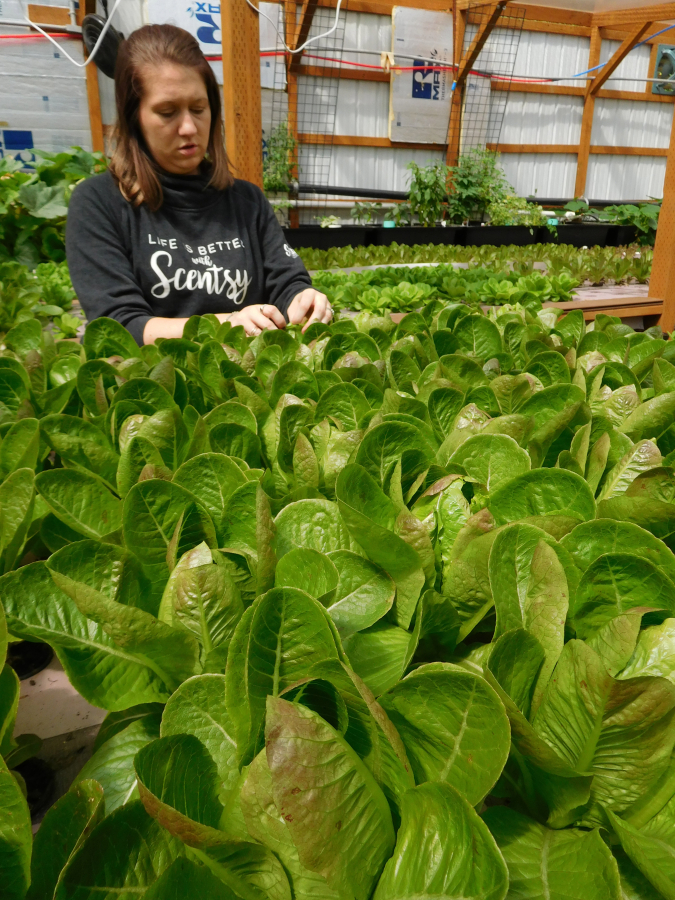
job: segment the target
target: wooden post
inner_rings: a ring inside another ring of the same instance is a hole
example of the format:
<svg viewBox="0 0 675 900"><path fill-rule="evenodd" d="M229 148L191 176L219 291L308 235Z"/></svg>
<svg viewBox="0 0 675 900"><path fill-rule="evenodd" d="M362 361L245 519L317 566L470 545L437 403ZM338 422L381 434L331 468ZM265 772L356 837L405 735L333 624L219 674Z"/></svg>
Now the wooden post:
<svg viewBox="0 0 675 900"><path fill-rule="evenodd" d="M298 140L299 136L298 121L298 76L293 63L293 57L287 54L286 61L287 94L288 102L288 129L290 134L296 141L293 161L293 167L296 179L299 175L298 168ZM293 49L298 45L297 39L299 27L297 19L297 8L295 0L285 0L284 5L286 44ZM289 222L291 228L299 228L299 211L297 207L292 207L289 211Z"/></svg>
<svg viewBox="0 0 675 900"><path fill-rule="evenodd" d="M92 147L93 152L105 152L105 148L98 77L98 72L95 62L85 67L86 84ZM78 24L81 25L84 16L96 12L96 0L87 0L80 4L78 11ZM83 43L83 51L84 59L88 58L87 50Z"/></svg>
<svg viewBox="0 0 675 900"><path fill-rule="evenodd" d="M262 187L262 125L261 108L259 22L258 14L243 0L225 0L221 5L222 39L223 87L226 150L235 176Z"/></svg>
<svg viewBox="0 0 675 900"><path fill-rule="evenodd" d="M461 115L464 89L463 84L456 86L454 91L452 92L449 121L447 142L446 165L451 166L456 166L459 158L461 133ZM465 10L459 10L453 20L453 59L459 67L463 56L463 48L467 14ZM453 82L457 76L457 72L453 70Z"/></svg>
<svg viewBox="0 0 675 900"><path fill-rule="evenodd" d="M85 67L88 105L91 135L92 149L95 152L105 152L104 136L101 110L98 77L98 71L94 62ZM89 56L83 47L85 59Z"/></svg>
<svg viewBox="0 0 675 900"><path fill-rule="evenodd" d="M574 193L575 198L583 196L586 188L592 129L594 116L595 96L588 89L585 96L579 145L575 186ZM589 69L599 65L601 48L601 37L599 27L594 26L591 30L589 61Z"/></svg>
<svg viewBox="0 0 675 900"><path fill-rule="evenodd" d="M663 199L655 244L652 271L649 288L649 296L663 300L663 311L659 322L664 331L672 332L675 328L675 118L674 116L667 159L663 193Z"/></svg>

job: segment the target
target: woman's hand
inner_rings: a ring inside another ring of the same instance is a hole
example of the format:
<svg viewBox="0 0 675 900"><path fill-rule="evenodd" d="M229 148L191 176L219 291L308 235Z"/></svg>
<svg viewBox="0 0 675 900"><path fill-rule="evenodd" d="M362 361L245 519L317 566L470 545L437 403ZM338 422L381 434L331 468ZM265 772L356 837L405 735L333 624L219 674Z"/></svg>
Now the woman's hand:
<svg viewBox="0 0 675 900"><path fill-rule="evenodd" d="M262 304L244 307L235 313L217 315L221 321L229 321L233 327L242 325L248 336L257 336L264 330L275 330L279 328L285 328L286 322L282 313L273 304Z"/></svg>
<svg viewBox="0 0 675 900"><path fill-rule="evenodd" d="M329 323L333 317L333 311L327 296L309 287L295 296L288 307L288 319L291 324L298 324L308 319L302 330L303 334L313 322Z"/></svg>

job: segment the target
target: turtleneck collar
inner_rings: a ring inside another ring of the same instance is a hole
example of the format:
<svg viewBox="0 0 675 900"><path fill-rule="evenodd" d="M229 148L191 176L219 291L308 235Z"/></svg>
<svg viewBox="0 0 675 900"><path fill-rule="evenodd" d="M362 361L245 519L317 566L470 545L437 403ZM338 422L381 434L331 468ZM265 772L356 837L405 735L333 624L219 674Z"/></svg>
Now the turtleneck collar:
<svg viewBox="0 0 675 900"><path fill-rule="evenodd" d="M212 205L218 201L221 192L209 186L211 171L202 167L197 173L188 175L177 175L160 170L159 174L164 196L164 204L174 208L189 209L203 209Z"/></svg>

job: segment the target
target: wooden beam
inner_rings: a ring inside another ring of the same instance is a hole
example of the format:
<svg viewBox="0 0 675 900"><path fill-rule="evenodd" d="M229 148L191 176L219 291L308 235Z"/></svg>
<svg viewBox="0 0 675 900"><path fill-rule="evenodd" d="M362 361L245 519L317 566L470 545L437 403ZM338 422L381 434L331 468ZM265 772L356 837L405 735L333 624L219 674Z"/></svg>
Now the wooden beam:
<svg viewBox="0 0 675 900"><path fill-rule="evenodd" d="M485 149L495 152L506 153L510 154L519 153L556 154L572 154L576 155L578 152L578 145L572 144L523 144L501 143L487 143Z"/></svg>
<svg viewBox="0 0 675 900"><path fill-rule="evenodd" d="M660 148L620 146L592 145L590 148L591 155L608 155L631 156L664 157L668 156L668 148Z"/></svg>
<svg viewBox="0 0 675 900"><path fill-rule="evenodd" d="M571 154L578 154L580 146L572 144L530 144L490 143L486 145L486 149L502 153ZM591 145L589 149L590 155L642 156L649 157L665 157L669 154L667 148L662 148L623 146Z"/></svg>
<svg viewBox="0 0 675 900"><path fill-rule="evenodd" d="M497 81L493 80L491 84L491 90L512 93L525 93L583 97L585 96L585 87L568 86L557 84Z"/></svg>
<svg viewBox="0 0 675 900"><path fill-rule="evenodd" d="M101 109L98 76L98 71L94 63L85 67L88 108L90 125L92 148L93 152L105 152L105 145ZM89 56L84 49L85 57Z"/></svg>
<svg viewBox="0 0 675 900"><path fill-rule="evenodd" d="M344 63L342 67L326 67L303 64L297 71L298 75L317 77L337 78L347 80L366 81L384 83L390 83L390 73L375 70L353 69L346 68Z"/></svg>
<svg viewBox="0 0 675 900"><path fill-rule="evenodd" d="M585 97L582 118L575 184L574 197L581 197L585 193L587 177L595 103L595 96L587 92ZM591 35L589 57L589 69L599 64L602 40L598 27L593 27Z"/></svg>
<svg viewBox="0 0 675 900"><path fill-rule="evenodd" d="M259 47L259 15L243 0L228 0L221 5L222 27L223 103L226 149L236 177L249 181L262 188L262 134Z"/></svg>
<svg viewBox="0 0 675 900"><path fill-rule="evenodd" d="M491 12L487 19L481 23L477 32L471 44L462 57L458 68L458 72L455 81L456 86L455 90L462 86L480 53L493 30L504 8L507 4L508 0L499 0L492 8Z"/></svg>
<svg viewBox="0 0 675 900"><path fill-rule="evenodd" d="M335 146L359 146L368 147L401 149L446 150L446 144L415 142L393 142L389 138L352 135L341 135L302 133L298 135L298 143L303 144L323 145L328 144Z"/></svg>
<svg viewBox="0 0 675 900"><path fill-rule="evenodd" d="M502 82L492 81L491 90L513 93L524 93L562 95L584 97L586 93L585 87L564 86L557 84L514 82ZM601 89L595 99L614 99L630 101L669 103L675 102L675 97L666 95L648 94L637 91L627 91L607 89Z"/></svg>
<svg viewBox="0 0 675 900"><path fill-rule="evenodd" d="M632 7L612 12L600 12L592 15L592 26L597 27L636 24L648 21L669 20L675 19L675 2L645 7Z"/></svg>
<svg viewBox="0 0 675 900"><path fill-rule="evenodd" d="M622 318L629 318L656 315L661 315L663 308L663 303L657 300L643 304L631 304L622 298L621 302L616 305L607 300L599 300L593 303L586 301L575 303L543 303L544 307L562 308L568 311L581 308L585 321L592 321L600 314L612 315ZM630 301L634 298L626 298Z"/></svg>
<svg viewBox="0 0 675 900"><path fill-rule="evenodd" d="M664 331L672 332L675 327L675 116L673 117L663 190L663 198L656 237L651 277L649 287L649 298L663 298L663 309L660 324Z"/></svg>
<svg viewBox="0 0 675 900"><path fill-rule="evenodd" d="M461 118L463 102L463 87L457 85L451 94L447 140L446 165L452 167L458 165L461 135ZM458 9L457 18L453 30L453 60L462 60L467 15L466 11Z"/></svg>
<svg viewBox="0 0 675 900"><path fill-rule="evenodd" d="M449 10L450 0L349 0L348 8L350 12L361 12L382 15L391 16L393 7L400 6L446 12ZM335 8L335 0L318 0L318 6L325 8Z"/></svg>
<svg viewBox="0 0 675 900"><path fill-rule="evenodd" d="M297 148L298 136L298 75L290 70L290 61L287 55L286 60L286 85L288 116L287 123L289 132L296 142L295 150L292 155L292 169L298 181L298 152ZM283 0L284 16L286 39L289 46L296 46L297 25L296 5L295 0ZM288 211L290 228L299 228L299 211L297 207L293 207Z"/></svg>
<svg viewBox="0 0 675 900"><path fill-rule="evenodd" d="M28 4L27 9L28 18L33 22L42 25L67 26L71 25L70 11L68 7L64 7L34 4Z"/></svg>
<svg viewBox="0 0 675 900"><path fill-rule="evenodd" d="M299 21L294 42L291 46L294 50L303 45L308 38L316 9L318 4L318 0L303 0ZM297 72L301 62L302 56L302 52L292 54L289 69L293 72Z"/></svg>
<svg viewBox="0 0 675 900"><path fill-rule="evenodd" d="M592 14L583 11L552 7L526 3L525 4L517 3L518 7L525 12L525 21L539 21L547 23L559 23L591 28L592 23ZM459 5L467 7L475 3L475 0L458 0Z"/></svg>
<svg viewBox="0 0 675 900"><path fill-rule="evenodd" d="M625 57L636 45L651 26L651 22L644 22L633 29L602 69L596 74L593 80L587 87L587 93L591 95L595 96L606 81L616 70Z"/></svg>

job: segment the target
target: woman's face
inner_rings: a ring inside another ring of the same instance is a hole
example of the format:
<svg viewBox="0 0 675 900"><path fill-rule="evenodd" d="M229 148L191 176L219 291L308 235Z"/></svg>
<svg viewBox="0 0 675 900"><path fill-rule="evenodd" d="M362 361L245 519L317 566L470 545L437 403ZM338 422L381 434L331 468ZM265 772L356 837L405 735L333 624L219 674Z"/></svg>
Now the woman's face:
<svg viewBox="0 0 675 900"><path fill-rule="evenodd" d="M147 66L143 72L143 96L140 103L139 114L140 126L148 148L157 164L168 173L186 175L197 171L207 151L211 122L211 112L204 80L197 70L171 63L164 63L157 66Z"/></svg>

